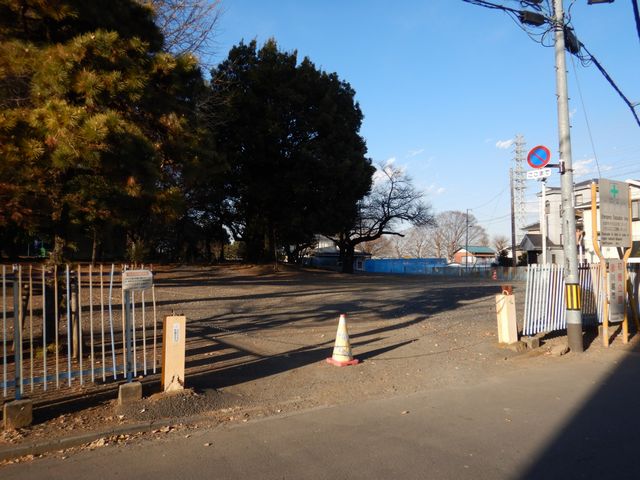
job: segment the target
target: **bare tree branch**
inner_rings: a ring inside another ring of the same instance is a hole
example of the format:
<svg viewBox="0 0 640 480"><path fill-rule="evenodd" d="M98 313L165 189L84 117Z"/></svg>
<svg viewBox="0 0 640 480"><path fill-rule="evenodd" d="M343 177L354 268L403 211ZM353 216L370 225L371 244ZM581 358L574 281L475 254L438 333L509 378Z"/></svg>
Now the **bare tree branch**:
<svg viewBox="0 0 640 480"><path fill-rule="evenodd" d="M221 0L138 0L142 3L151 6L156 16L156 23L163 33L165 42L165 49L177 55L188 53L196 55L204 66L211 66L210 62L214 53L215 28L219 21L223 12Z"/></svg>
<svg viewBox="0 0 640 480"><path fill-rule="evenodd" d="M351 271L354 250L356 245L376 240L384 235L404 237L404 233L400 229L404 225L425 226L433 223L430 206L423 201L423 194L414 187L412 181L402 169L387 164L378 166L378 170L374 176L374 185L371 193L360 202L357 218L351 228L336 235L327 237L334 241L339 248L343 259L343 271L347 272Z"/></svg>
<svg viewBox="0 0 640 480"><path fill-rule="evenodd" d="M438 257L446 258L451 261L456 251L466 245L468 237L468 245L477 245L488 246L488 237L484 228L478 224L474 215L459 211L447 211L438 214L435 220L435 225L431 229L429 237L431 245L430 246L431 251Z"/></svg>

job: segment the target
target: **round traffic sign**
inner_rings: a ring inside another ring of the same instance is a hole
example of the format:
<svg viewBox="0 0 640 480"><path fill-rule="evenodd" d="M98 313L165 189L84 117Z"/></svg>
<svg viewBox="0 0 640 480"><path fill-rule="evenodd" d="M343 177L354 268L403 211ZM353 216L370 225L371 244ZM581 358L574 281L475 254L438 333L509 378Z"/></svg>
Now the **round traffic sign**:
<svg viewBox="0 0 640 480"><path fill-rule="evenodd" d="M540 145L531 149L527 157L527 161L530 166L537 169L543 168L550 162L551 156L550 150L544 146Z"/></svg>

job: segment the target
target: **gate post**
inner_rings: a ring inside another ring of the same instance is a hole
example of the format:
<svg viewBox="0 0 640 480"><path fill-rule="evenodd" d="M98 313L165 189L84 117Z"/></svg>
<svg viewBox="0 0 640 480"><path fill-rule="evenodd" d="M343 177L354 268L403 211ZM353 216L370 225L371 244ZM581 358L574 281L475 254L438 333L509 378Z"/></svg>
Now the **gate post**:
<svg viewBox="0 0 640 480"><path fill-rule="evenodd" d="M14 339L13 344L14 345L15 383L15 400L21 400L22 394L22 327L21 323L22 315L22 304L21 297L22 293L21 276L21 267L15 264L12 271L14 272L13 287Z"/></svg>
<svg viewBox="0 0 640 480"><path fill-rule="evenodd" d="M15 400L8 402L3 405L3 425L5 430L15 429L29 426L32 422L32 401L28 399L22 399L22 377L23 373L22 364L22 288L21 267L14 265L13 271L14 275L13 283L14 343L15 385Z"/></svg>

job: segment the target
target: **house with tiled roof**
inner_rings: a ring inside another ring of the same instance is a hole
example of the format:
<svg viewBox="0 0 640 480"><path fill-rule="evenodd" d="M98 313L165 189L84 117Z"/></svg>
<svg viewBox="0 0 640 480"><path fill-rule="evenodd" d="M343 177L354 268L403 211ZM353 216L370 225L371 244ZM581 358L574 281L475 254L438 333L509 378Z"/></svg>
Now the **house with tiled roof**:
<svg viewBox="0 0 640 480"><path fill-rule="evenodd" d="M453 262L465 266L471 266L475 267L492 265L496 258L496 252L493 248L486 246L474 246L471 245L457 249L453 256Z"/></svg>

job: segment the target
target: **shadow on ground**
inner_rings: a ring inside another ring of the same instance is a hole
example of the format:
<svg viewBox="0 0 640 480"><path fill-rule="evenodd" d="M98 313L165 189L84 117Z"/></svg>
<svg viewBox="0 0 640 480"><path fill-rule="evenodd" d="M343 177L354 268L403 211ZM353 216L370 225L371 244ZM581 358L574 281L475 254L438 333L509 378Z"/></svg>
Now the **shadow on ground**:
<svg viewBox="0 0 640 480"><path fill-rule="evenodd" d="M437 314L477 302L481 303L500 290L497 284L451 279L386 275L341 275L323 272L303 272L305 282L300 282L299 272L281 274L220 276L218 272L200 271L182 271L164 283L172 288L207 285L211 283L228 286L232 297L178 298L175 303L204 302L207 306L236 300L244 308L235 312L221 312L188 322L187 331L186 373L188 386L198 392L207 392L271 376L319 362L331 356L334 339L329 337L319 343L305 336L300 345L284 345L287 351L274 354L265 354L252 350L250 342L236 340L246 334L260 341L261 335L276 327L287 326L299 329L321 325L336 326L338 314L346 312L355 318L366 318L367 328L354 328L351 333L352 345L361 361L368 361L411 342L388 339L394 333L422 322L434 321ZM93 392L82 392L71 395L61 392L61 399L35 405L34 416L35 422L43 422L64 414L91 408L117 398L118 382L110 382ZM160 391L159 373L143 379L145 397ZM246 306L255 300L268 299L274 307L253 309ZM271 293L255 293L255 285L275 287ZM369 346L374 342L382 342L375 349Z"/></svg>
<svg viewBox="0 0 640 480"><path fill-rule="evenodd" d="M640 443L640 417L636 411L637 399L640 395L640 344L636 338L634 347L611 374L563 427L539 455L533 458L526 472L520 478L533 480L562 478L581 479L601 478L632 479L640 478L637 456Z"/></svg>

